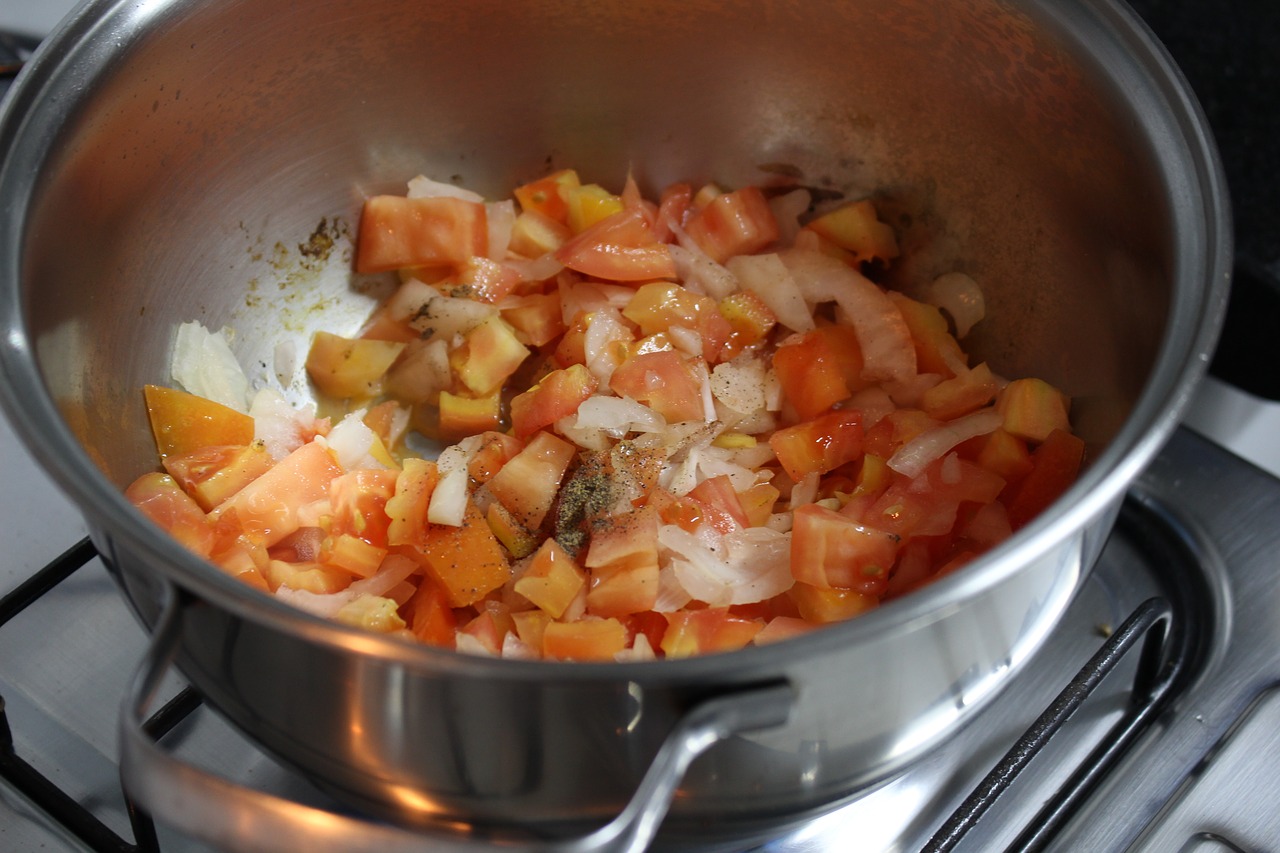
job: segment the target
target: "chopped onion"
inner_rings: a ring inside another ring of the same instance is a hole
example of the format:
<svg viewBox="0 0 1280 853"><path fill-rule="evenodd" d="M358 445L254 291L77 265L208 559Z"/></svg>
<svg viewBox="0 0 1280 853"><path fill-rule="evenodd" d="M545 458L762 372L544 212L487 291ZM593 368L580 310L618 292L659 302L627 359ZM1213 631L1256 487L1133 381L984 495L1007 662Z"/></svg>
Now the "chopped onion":
<svg viewBox="0 0 1280 853"><path fill-rule="evenodd" d="M485 199L479 194L455 185L436 181L419 174L408 182L407 198L449 197L482 204Z"/></svg>
<svg viewBox="0 0 1280 853"><path fill-rule="evenodd" d="M585 429L599 429L618 439L631 432L661 432L667 425L663 417L652 409L628 397L609 397L594 395L580 405L576 417L576 426Z"/></svg>
<svg viewBox="0 0 1280 853"><path fill-rule="evenodd" d="M769 200L769 206L779 227L778 244L789 245L793 243L801 228L800 217L808 210L812 203L811 193L806 188L799 188Z"/></svg>
<svg viewBox="0 0 1280 853"><path fill-rule="evenodd" d="M280 385L287 388L292 383L297 371L298 362L296 342L292 339L285 339L276 345L273 352L273 372Z"/></svg>
<svg viewBox="0 0 1280 853"><path fill-rule="evenodd" d="M871 382L887 380L905 381L916 374L916 359L914 341L903 317L890 298L875 284L841 261L813 251L789 250L781 256L804 299L813 304L835 301L845 313L856 334L864 357L863 378Z"/></svg>
<svg viewBox="0 0 1280 853"><path fill-rule="evenodd" d="M820 481L820 474L816 471L805 475L800 481L793 486L789 501L789 509L793 511L803 505L813 503L817 497Z"/></svg>
<svg viewBox="0 0 1280 853"><path fill-rule="evenodd" d="M495 261L503 261L506 257L511 238L516 215L515 204L511 199L486 204L486 214L488 230L488 259Z"/></svg>
<svg viewBox="0 0 1280 853"><path fill-rule="evenodd" d="M254 397L247 413L254 419L254 441L261 441L265 449L272 459L278 462L308 442L318 433L326 431L326 422L317 420L314 415L314 406L310 404L302 408L293 408L275 388L262 388Z"/></svg>
<svg viewBox="0 0 1280 853"><path fill-rule="evenodd" d="M363 420L367 410L361 408L346 415L330 432L325 440L329 448L333 452L342 468L347 471L362 469L384 470L390 467L373 455L372 451L380 441L375 433Z"/></svg>
<svg viewBox="0 0 1280 853"><path fill-rule="evenodd" d="M563 264L556 258L554 252L549 252L534 259L526 259L513 256L505 259L504 263L517 271L523 280L530 282L539 282L548 280L559 274L564 268Z"/></svg>
<svg viewBox="0 0 1280 853"><path fill-rule="evenodd" d="M724 606L753 603L771 598L789 589L794 581L790 568L790 536L763 528L751 528L735 531L725 536L719 554L709 548L695 536L675 525L665 525L659 529L659 544L672 553L670 564L680 584L692 598L712 606Z"/></svg>
<svg viewBox="0 0 1280 853"><path fill-rule="evenodd" d="M844 407L858 410L862 416L862 424L864 432L872 427L886 416L895 411L897 407L886 390L879 386L874 385L858 391L845 403Z"/></svg>
<svg viewBox="0 0 1280 853"><path fill-rule="evenodd" d="M408 322L413 329L423 335L438 339L450 340L453 336L464 334L479 325L491 316L497 314L497 309L489 304L466 298L446 297L433 289L434 297L422 304Z"/></svg>
<svg viewBox="0 0 1280 853"><path fill-rule="evenodd" d="M929 464L943 456L957 445L971 438L990 433L1002 425L1003 417L995 409L989 408L969 414L928 430L900 447L890 458L887 463L890 468L910 478L918 477Z"/></svg>
<svg viewBox="0 0 1280 853"><path fill-rule="evenodd" d="M765 409L766 404L765 385L766 366L762 360L749 353L745 353L730 361L715 365L711 375L711 390L716 399L733 411L746 415Z"/></svg>
<svg viewBox="0 0 1280 853"><path fill-rule="evenodd" d="M964 338L976 323L980 322L985 316L985 300L981 289L975 280L966 274L958 272L951 272L940 276L932 282L926 293L926 301L946 312L951 318L955 326L957 338Z"/></svg>
<svg viewBox="0 0 1280 853"><path fill-rule="evenodd" d="M332 593L315 593L304 590L297 590L284 586L279 587L275 593L276 597L313 614L330 618L335 617L342 608L365 596L382 597L419 569L417 564L409 558L393 554L384 559L377 572L367 578L352 583L345 589Z"/></svg>
<svg viewBox="0 0 1280 853"><path fill-rule="evenodd" d="M742 287L758 296L773 312L782 325L796 332L806 332L815 328L813 317L798 286L791 273L777 254L740 255L728 260L728 269L736 276Z"/></svg>
<svg viewBox="0 0 1280 853"><path fill-rule="evenodd" d="M677 276L689 290L707 295L719 300L740 289L740 283L733 272L707 255L701 249L683 230L673 224L672 228L679 244L668 246L675 265Z"/></svg>
<svg viewBox="0 0 1280 853"><path fill-rule="evenodd" d="M465 517L468 500L467 487L470 479L466 467L459 467L443 475L432 493L428 509L427 518L430 523L460 527Z"/></svg>
<svg viewBox="0 0 1280 853"><path fill-rule="evenodd" d="M175 381L190 393L216 402L242 413L247 411L250 384L243 370L229 346L227 339L228 330L213 333L197 321L180 324L176 331L170 370Z"/></svg>

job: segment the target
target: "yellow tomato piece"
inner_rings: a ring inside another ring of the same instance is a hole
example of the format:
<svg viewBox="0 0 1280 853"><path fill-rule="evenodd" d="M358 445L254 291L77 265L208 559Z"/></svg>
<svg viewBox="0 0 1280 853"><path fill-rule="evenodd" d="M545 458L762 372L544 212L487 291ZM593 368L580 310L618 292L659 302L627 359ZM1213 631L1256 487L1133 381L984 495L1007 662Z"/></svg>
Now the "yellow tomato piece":
<svg viewBox="0 0 1280 853"><path fill-rule="evenodd" d="M596 223L622 210L623 205L620 197L609 192L597 184L590 184L577 187L567 187L562 190L567 206L567 223L574 234L580 233Z"/></svg>
<svg viewBox="0 0 1280 853"><path fill-rule="evenodd" d="M370 339L350 339L322 331L315 334L306 362L307 373L321 393L339 399L374 397L382 391L383 377L405 348L405 343Z"/></svg>
<svg viewBox="0 0 1280 853"><path fill-rule="evenodd" d="M254 421L250 416L208 399L179 390L147 384L143 390L151 427L159 455L162 460L171 455L183 455L203 448L215 446L248 445L254 440Z"/></svg>

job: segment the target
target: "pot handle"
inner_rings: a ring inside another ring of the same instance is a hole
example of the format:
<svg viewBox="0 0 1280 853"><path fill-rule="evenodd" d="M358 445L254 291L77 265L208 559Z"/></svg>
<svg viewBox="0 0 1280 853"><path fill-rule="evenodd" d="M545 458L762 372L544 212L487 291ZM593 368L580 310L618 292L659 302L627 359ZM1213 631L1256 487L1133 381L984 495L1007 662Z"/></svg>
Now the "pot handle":
<svg viewBox="0 0 1280 853"><path fill-rule="evenodd" d="M280 853L284 851L408 853L425 851L469 853L490 845L476 839L421 832L317 808L246 787L181 760L166 750L145 730L146 713L175 655L181 631L183 600L187 595L166 582L166 600L151 643L126 696L121 716L120 763L123 787L136 804L191 838L244 853ZM536 850L542 853L638 853L649 847L689 765L703 751L734 734L776 727L787 721L795 701L796 689L787 681L775 681L716 696L693 707L677 723L658 752L629 803L611 822L584 836L566 840L495 844L506 849Z"/></svg>

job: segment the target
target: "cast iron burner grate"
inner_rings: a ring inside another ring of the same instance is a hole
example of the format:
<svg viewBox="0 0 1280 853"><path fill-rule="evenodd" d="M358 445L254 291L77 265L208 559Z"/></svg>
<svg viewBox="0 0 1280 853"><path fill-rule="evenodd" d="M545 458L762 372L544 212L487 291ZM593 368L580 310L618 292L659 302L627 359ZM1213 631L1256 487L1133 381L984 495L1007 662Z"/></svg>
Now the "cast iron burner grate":
<svg viewBox="0 0 1280 853"><path fill-rule="evenodd" d="M1194 603L1198 596L1192 578L1170 583L1166 597L1147 598L1127 618L945 822L925 847L926 853L945 853L955 850L997 800L1008 794L1023 771L1118 665L1132 653L1139 655L1125 711L1093 749L1048 798L1008 851L1042 851L1122 757L1189 681L1198 658L1205 615ZM122 792L135 841L126 841L49 778L18 755L3 700L0 695L0 776L54 821L97 853L161 853L154 821ZM42 568L0 601L0 629L98 555L87 537ZM201 696L186 686L146 722L146 734L158 740L202 705ZM1129 500L1121 511L1120 525L1143 525L1145 514Z"/></svg>

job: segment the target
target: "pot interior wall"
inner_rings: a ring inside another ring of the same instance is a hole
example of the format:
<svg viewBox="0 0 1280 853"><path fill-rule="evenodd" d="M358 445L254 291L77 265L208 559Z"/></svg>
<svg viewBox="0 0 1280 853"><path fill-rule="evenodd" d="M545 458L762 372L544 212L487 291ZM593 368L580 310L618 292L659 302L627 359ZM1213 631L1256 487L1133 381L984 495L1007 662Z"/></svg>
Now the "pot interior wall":
<svg viewBox="0 0 1280 853"><path fill-rule="evenodd" d="M155 464L139 390L144 383L170 383L167 366L174 327L188 319L235 330L234 348L254 378L271 375L280 341L293 340L300 358L315 328L352 331L388 282L350 275L350 238L364 196L397 189L418 172L503 197L514 183L566 165L617 189L630 168L650 191L676 179L713 180L730 187L798 174L800 183L853 196L875 195L902 236L905 253L893 284L911 293L950 268L969 272L983 285L989 313L967 345L1002 373L1043 375L1075 396L1077 427L1095 448L1107 442L1133 404L1156 360L1171 297L1170 205L1145 139L1095 69L1053 38L1053 22L998 2L764 3L743 7L703 0L642 3L424 3L396 0L360 3L243 0L119 6L102 18L119 47L69 56L63 73L81 84L40 165L21 263L28 318L47 383L94 461L122 485ZM295 399L307 394L297 371L288 377Z"/></svg>

